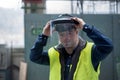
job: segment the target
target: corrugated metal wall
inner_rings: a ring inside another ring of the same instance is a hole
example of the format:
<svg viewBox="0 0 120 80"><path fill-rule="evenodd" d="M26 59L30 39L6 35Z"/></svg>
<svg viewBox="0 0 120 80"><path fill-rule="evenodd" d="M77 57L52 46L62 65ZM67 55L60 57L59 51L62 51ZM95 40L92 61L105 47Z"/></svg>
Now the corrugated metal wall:
<svg viewBox="0 0 120 80"><path fill-rule="evenodd" d="M87 23L91 25L95 25L96 27L100 29L100 31L104 33L106 35L112 39L114 46L114 50L105 60L104 59L101 67L101 71L100 80L118 80L117 78L117 74L116 65L119 61L120 63L120 48L119 50L120 40L119 32L120 28L120 15L94 15L90 14L88 15L75 15L84 19L86 22ZM37 36L42 30L43 27L47 21L54 18L58 16L59 15L48 15L32 14L25 14L24 18L25 20L25 55L26 53L25 57L26 61L28 64L27 80L48 80L49 78L49 66L47 66L36 64L30 61L29 58L30 53L30 49L34 43L35 40ZM46 50L52 45L57 43L53 43L50 39L48 42L49 46L48 46L45 48ZM80 35L84 38L89 40L84 32L81 32ZM55 40L54 42L56 42Z"/></svg>

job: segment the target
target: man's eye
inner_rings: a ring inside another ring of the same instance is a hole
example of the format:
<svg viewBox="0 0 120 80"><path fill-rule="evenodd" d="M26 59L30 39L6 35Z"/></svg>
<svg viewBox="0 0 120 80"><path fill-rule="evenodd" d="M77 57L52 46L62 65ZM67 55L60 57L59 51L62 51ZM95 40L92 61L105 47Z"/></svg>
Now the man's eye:
<svg viewBox="0 0 120 80"><path fill-rule="evenodd" d="M74 31L70 31L67 33L71 35L73 32Z"/></svg>
<svg viewBox="0 0 120 80"><path fill-rule="evenodd" d="M63 36L65 35L61 33L61 34L58 35Z"/></svg>
<svg viewBox="0 0 120 80"><path fill-rule="evenodd" d="M73 32L69 32L67 33L71 35L72 33Z"/></svg>

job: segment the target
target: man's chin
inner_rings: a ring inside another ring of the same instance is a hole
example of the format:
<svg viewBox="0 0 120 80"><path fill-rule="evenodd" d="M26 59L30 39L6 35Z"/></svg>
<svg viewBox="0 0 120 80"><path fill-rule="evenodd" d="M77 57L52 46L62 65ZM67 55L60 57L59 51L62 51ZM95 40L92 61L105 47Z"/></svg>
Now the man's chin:
<svg viewBox="0 0 120 80"><path fill-rule="evenodd" d="M62 45L66 48L70 48L74 45L68 44Z"/></svg>

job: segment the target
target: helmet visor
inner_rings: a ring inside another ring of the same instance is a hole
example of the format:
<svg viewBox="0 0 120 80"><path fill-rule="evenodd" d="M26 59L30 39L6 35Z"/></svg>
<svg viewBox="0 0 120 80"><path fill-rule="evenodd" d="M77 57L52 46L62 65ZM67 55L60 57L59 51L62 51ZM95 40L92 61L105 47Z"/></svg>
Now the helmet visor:
<svg viewBox="0 0 120 80"><path fill-rule="evenodd" d="M76 29L75 26L77 23L74 22L76 21L70 20L54 20L56 21L52 21L51 24L51 25L54 30L59 32L68 31L72 29Z"/></svg>

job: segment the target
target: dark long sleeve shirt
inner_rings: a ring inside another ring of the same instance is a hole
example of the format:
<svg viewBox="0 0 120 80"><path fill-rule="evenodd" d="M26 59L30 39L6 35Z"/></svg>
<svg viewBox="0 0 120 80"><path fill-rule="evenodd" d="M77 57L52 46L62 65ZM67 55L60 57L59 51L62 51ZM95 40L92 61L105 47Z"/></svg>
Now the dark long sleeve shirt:
<svg viewBox="0 0 120 80"><path fill-rule="evenodd" d="M91 54L92 54L91 57L93 66L96 71L98 66L98 65L100 61L107 57L108 54L112 51L113 47L112 41L107 37L104 35L98 30L93 26L90 26L86 24L83 26L83 30L87 35L91 40L92 38L93 43L94 41L94 46L93 46ZM47 50L46 52L43 51L43 47L46 45L48 37L44 35L39 35L36 41L35 42L35 43L31 50L30 59L32 61L39 64L49 65L50 63L48 55L48 54ZM69 64L69 60L68 62L69 58L70 60L69 55L64 56L67 58L65 58L66 60L65 65ZM66 71L66 73L65 76L67 73ZM67 68L66 69L67 71Z"/></svg>

